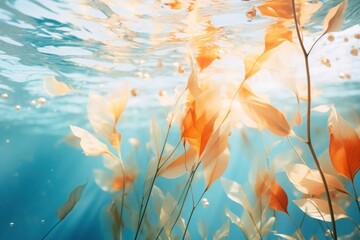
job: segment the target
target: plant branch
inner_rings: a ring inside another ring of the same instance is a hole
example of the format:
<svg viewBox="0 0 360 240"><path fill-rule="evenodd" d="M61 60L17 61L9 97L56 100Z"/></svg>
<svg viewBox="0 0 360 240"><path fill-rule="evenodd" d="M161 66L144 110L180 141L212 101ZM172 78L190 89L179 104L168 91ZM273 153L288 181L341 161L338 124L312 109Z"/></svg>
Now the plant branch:
<svg viewBox="0 0 360 240"><path fill-rule="evenodd" d="M305 65L306 69L307 87L307 93L308 97L307 106L307 144L310 151L313 159L319 171L326 192L327 200L330 212L332 226L333 228L333 232L332 234L335 240L337 239L337 235L336 226L333 208L330 194L327 182L314 149L312 144L311 137L311 82L309 62L308 55L304 46L303 42L301 38L298 22L296 14L295 4L295 0L292 0L292 5L297 35L304 55Z"/></svg>

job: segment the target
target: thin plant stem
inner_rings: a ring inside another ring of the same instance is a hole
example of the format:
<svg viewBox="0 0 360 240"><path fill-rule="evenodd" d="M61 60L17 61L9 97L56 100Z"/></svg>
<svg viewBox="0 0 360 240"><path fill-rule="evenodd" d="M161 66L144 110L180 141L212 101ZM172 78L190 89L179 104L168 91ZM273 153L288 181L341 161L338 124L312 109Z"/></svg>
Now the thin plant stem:
<svg viewBox="0 0 360 240"><path fill-rule="evenodd" d="M116 159L119 159L119 163L121 168L122 174L122 187L123 187L122 191L121 200L120 215L120 219L122 222L123 208L124 210L125 193L126 189L125 178L125 169L123 163L121 159L120 150L119 153L119 158L117 158L114 154L109 151L109 152L106 153L108 154L112 157ZM122 229L122 225L120 225L120 233L122 232L121 227ZM120 239L122 239L122 233L120 236Z"/></svg>
<svg viewBox="0 0 360 240"><path fill-rule="evenodd" d="M301 38L298 21L297 19L295 5L295 0L292 0L292 5L293 11L296 30L297 34L304 56L306 70L307 86L307 94L308 98L307 105L307 144L312 156L315 163L318 169L324 185L326 193L330 213L333 232L332 234L335 240L337 240L337 233L335 220L332 202L327 182L314 149L312 144L311 137L311 82L309 62L309 54L307 53Z"/></svg>
<svg viewBox="0 0 360 240"><path fill-rule="evenodd" d="M148 195L146 199L144 205L144 197L146 196L143 196L142 201L140 208L139 221L137 227L137 228L134 239L135 240L138 238L141 227L149 202L152 190L158 173L162 165L160 167L160 162L165 150L167 140L168 140L169 135L174 115L173 113L170 118L170 122L168 124L168 128L164 142L157 164L155 173L151 181L150 189L147 193ZM175 107L174 108L176 109L180 99L187 89L186 87L181 93L177 99L175 103Z"/></svg>
<svg viewBox="0 0 360 240"><path fill-rule="evenodd" d="M145 205L143 205L143 202L144 198L142 199L142 203L140 208L140 212L139 219L140 219L138 224L136 233L134 239L136 240L140 231L141 226L147 209L151 194L159 169L159 167L160 161L164 152L167 140L168 139L171 126L171 122L168 127L168 128L164 142L159 158L157 162L156 170L154 175L151 181L150 190L149 188L148 196L145 201ZM143 197L145 197L144 195Z"/></svg>
<svg viewBox="0 0 360 240"><path fill-rule="evenodd" d="M269 154L266 148L266 147L263 135L261 131L259 131L261 137L262 143L264 150L265 155L267 163L268 170L269 168L270 170L269 156L268 156Z"/></svg>
<svg viewBox="0 0 360 240"><path fill-rule="evenodd" d="M357 194L355 186L353 181L351 181L351 183L354 193L355 201L357 205L359 213L360 213L360 207L358 199L358 194Z"/></svg>
<svg viewBox="0 0 360 240"><path fill-rule="evenodd" d="M186 183L182 193L178 202L175 207L172 211L169 217L164 225L161 229L156 238L157 239L159 238L164 228L175 212L176 210L179 206L180 202L181 202L181 206L178 215L177 215L175 220L173 226L171 226L170 233L171 233L177 222L181 214L183 208L185 204L186 199L191 185L196 171L199 166L199 164L198 164L195 169L191 172L188 180ZM183 198L182 202L181 200ZM184 198L183 197L184 195Z"/></svg>
<svg viewBox="0 0 360 240"><path fill-rule="evenodd" d="M310 49L307 53L307 55L311 55L310 54L312 51L314 47L317 43L325 34L325 32L321 35L320 35L312 45Z"/></svg>
<svg viewBox="0 0 360 240"><path fill-rule="evenodd" d="M60 219L56 224L54 224L52 228L41 238L41 240L45 240L48 235L54 230L61 221Z"/></svg>
<svg viewBox="0 0 360 240"><path fill-rule="evenodd" d="M195 205L193 205L188 221L186 225L186 227L183 234L182 239L183 240L185 239L186 233L189 227L193 214L198 205L206 192L207 192L208 189L205 189L201 195L199 199Z"/></svg>
<svg viewBox="0 0 360 240"><path fill-rule="evenodd" d="M295 221L292 216L288 213L287 215L288 215L290 220L295 227L296 229L295 233L299 239L304 239L303 235L301 231L300 226L298 226L295 222ZM299 229L299 233L298 231Z"/></svg>
<svg viewBox="0 0 360 240"><path fill-rule="evenodd" d="M192 185L193 181L193 179L197 170L200 165L200 162L199 162L196 167L192 172L192 176L189 182L189 185L187 187L183 202L182 203L181 207L175 221L174 220L174 225L172 226L171 231L172 231L175 226L176 223L180 217L184 206L186 201L187 196Z"/></svg>
<svg viewBox="0 0 360 240"><path fill-rule="evenodd" d="M359 232L360 230L360 226L351 218L349 218L351 221L355 226L358 230Z"/></svg>
<svg viewBox="0 0 360 240"><path fill-rule="evenodd" d="M159 170L163 167L175 152L179 145L180 145L181 141L181 138L176 145L173 150L169 155L159 166Z"/></svg>
<svg viewBox="0 0 360 240"><path fill-rule="evenodd" d="M287 137L289 143L294 151L297 155L300 160L306 165L308 164L306 162L298 152L295 147L291 141L289 137Z"/></svg>

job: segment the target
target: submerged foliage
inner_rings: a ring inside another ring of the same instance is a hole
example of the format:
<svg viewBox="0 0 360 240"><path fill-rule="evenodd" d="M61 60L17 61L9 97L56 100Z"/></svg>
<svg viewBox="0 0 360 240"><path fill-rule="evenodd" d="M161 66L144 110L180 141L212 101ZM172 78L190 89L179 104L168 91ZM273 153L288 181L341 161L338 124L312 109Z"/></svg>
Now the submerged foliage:
<svg viewBox="0 0 360 240"><path fill-rule="evenodd" d="M202 25L201 31L195 32L189 26L189 46L186 53L190 71L187 83L171 103L172 107L166 125L159 125L155 119L151 120L149 147L153 153L147 165L136 166L134 159L122 158L122 135L118 128L122 114L126 109L128 99L133 92L127 85L104 96L89 92L87 110L88 118L94 134L77 126L70 126L72 133L76 138L86 156L102 156L105 170L94 170L95 181L102 190L112 193L113 201L109 204L108 212L112 222L113 239L122 239L127 231L135 239L189 239L200 224L192 220L200 203L206 206L206 195L219 179L224 192L215 193L225 195L243 209L240 214L230 207L224 207L222 222L219 229L212 231L213 240L227 238L232 228L238 227L246 239L261 239L273 236L286 239L307 239L318 233L303 232L303 221L311 218L334 239L341 237L336 230L337 220L342 218L354 225L353 236L359 236L359 223L351 219L352 205L357 205L356 216L360 214L359 200L355 178L360 168L360 138L355 128L341 116L330 102L312 109L312 100L316 95L311 76L310 53L324 35L341 29L347 4L345 0L332 7L323 21L323 30L318 39L309 46L305 46L307 21L323 4L297 0L261 1L252 11L258 10L264 18L268 17L272 21L264 31L262 48L250 52L244 51L240 70L228 79L215 80L210 76L221 73L216 64L226 60L232 53L223 54L218 35L222 30L208 19L197 19L197 1L166 1L165 5L171 11L187 10L191 25ZM245 173L242 169L243 162L238 162L234 171L247 178L248 182L239 182L223 177L231 161L238 161L232 157L232 151L240 146L230 144L230 134L242 130L244 143L250 148L254 144L245 134L250 128L260 132L263 143L255 143L257 149L250 156L251 172ZM268 71L293 94L296 107L289 112L276 106L268 99L257 92L253 82L262 77L263 71ZM312 136L312 112L322 114L329 112L328 125L328 158L321 162L318 153L324 147L317 144L318 135ZM44 86L51 95L64 95L72 92L71 88L53 78L47 78ZM70 196L72 206L59 208L58 215L61 220L68 214L80 198L82 189L76 188ZM283 233L278 221L279 215L291 221L293 231ZM177 186L166 192L157 184L164 181ZM208 234L205 227L199 227L199 233L204 239ZM271 151L281 145L279 156L273 156ZM302 66L287 61L281 58L297 59ZM170 136L176 136L176 143L170 142ZM133 143L138 147L140 143L132 138ZM302 73L293 70L300 67ZM302 154L305 150L312 154ZM274 142L267 147L269 141ZM305 85L305 91L300 90ZM144 177L140 172L146 172Z"/></svg>

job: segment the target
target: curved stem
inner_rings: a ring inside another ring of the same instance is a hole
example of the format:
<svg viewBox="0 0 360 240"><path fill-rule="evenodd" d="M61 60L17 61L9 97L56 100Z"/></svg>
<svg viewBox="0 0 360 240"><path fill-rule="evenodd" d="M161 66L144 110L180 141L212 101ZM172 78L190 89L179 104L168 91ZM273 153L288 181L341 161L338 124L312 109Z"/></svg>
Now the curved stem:
<svg viewBox="0 0 360 240"><path fill-rule="evenodd" d="M333 236L335 240L337 239L337 234L334 213L332 203L328 186L327 182L314 149L312 144L311 137L311 82L309 62L309 54L307 53L302 40L301 37L297 18L296 13L295 4L295 0L292 0L292 5L295 24L297 34L304 56L306 72L307 84L307 94L308 98L307 105L307 144L310 151L313 159L319 171L326 192L327 200L330 212L332 226L333 228ZM320 38L313 44L312 48L313 47Z"/></svg>
<svg viewBox="0 0 360 240"><path fill-rule="evenodd" d="M143 220L147 209L151 194L157 175L160 169L163 165L160 165L161 159L164 153L166 145L166 143L168 139L174 115L173 113L170 118L170 122L168 124L168 128L164 142L157 164L155 173L152 179L149 191L147 191L147 197L144 205L144 194L141 203L140 209L139 220L134 240L136 240L138 237ZM177 99L175 103L174 109L176 109L181 98L187 89L186 87L181 93ZM171 155L176 151L174 150L172 154ZM168 159L164 161L166 162Z"/></svg>
<svg viewBox="0 0 360 240"><path fill-rule="evenodd" d="M355 201L357 205L359 213L360 213L360 207L358 197L355 186L353 181L351 181L353 190L354 192Z"/></svg>
<svg viewBox="0 0 360 240"><path fill-rule="evenodd" d="M125 169L122 161L121 158L120 151L119 154L119 158L117 158L114 154L109 151L108 154L114 158L119 160L120 165L122 173L122 192L121 199L120 216L120 220L122 221L123 212L124 206L125 197L126 185ZM120 239L122 239L122 233L121 235L122 229L121 231L122 226L120 224Z"/></svg>
<svg viewBox="0 0 360 240"><path fill-rule="evenodd" d="M200 162L199 162L196 167L192 172L191 178L189 182L189 184L186 189L186 193L180 209L175 221L174 220L174 224L171 228L170 232L172 232L173 228L174 228L176 223L180 217L184 206L185 204L186 199L190 189L192 185L193 179L197 170L200 165Z"/></svg>
<svg viewBox="0 0 360 240"><path fill-rule="evenodd" d="M186 227L183 234L182 239L183 240L185 239L186 233L190 224L193 214L196 208L200 202L204 195L207 191L207 189L205 189L201 195L199 199L195 205L193 205L188 221L186 225Z"/></svg>
<svg viewBox="0 0 360 240"><path fill-rule="evenodd" d="M307 166L307 163L306 162L299 153L296 149L292 142L291 141L289 137L287 137L289 143L294 151L297 155L298 157L304 164L305 165Z"/></svg>
<svg viewBox="0 0 360 240"><path fill-rule="evenodd" d="M186 183L184 188L181 194L179 201L174 208L171 213L165 224L162 227L157 235L156 239L159 239L165 227L168 223L178 207L179 207L180 201L183 202L181 204L181 206L178 215L177 215L173 225L170 229L170 234L172 231L172 230L175 226L180 216L186 200L189 190L189 188L193 180L194 174L194 172L190 173L190 176ZM181 201L182 197L184 199L182 201ZM184 195L185 194L185 197ZM184 198L183 197L184 196Z"/></svg>
<svg viewBox="0 0 360 240"><path fill-rule="evenodd" d="M317 43L325 34L325 31L323 34L319 36L313 44L310 49L307 53L307 55L311 55L310 54L312 51L314 47Z"/></svg>
<svg viewBox="0 0 360 240"><path fill-rule="evenodd" d="M292 223L295 227L296 228L295 235L297 235L297 237L301 240L305 239L304 238L303 234L302 233L301 229L295 222L292 216L288 213L287 215L288 215L290 220L291 220Z"/></svg>
<svg viewBox="0 0 360 240"><path fill-rule="evenodd" d="M160 161L162 157L165 150L166 143L169 136L170 128L171 128L171 124L169 124L168 128L164 142L159 158L157 162L156 170L151 182L150 188L147 194L148 195L145 201L145 205L143 205L145 195L144 197L143 195L142 203L140 209L139 221L134 239L136 240L138 238L142 223L143 223L144 218L149 202L152 190L155 183L156 178L159 171L159 167Z"/></svg>
<svg viewBox="0 0 360 240"><path fill-rule="evenodd" d="M42 240L46 239L46 238L57 226L61 221L60 219L45 235L40 239Z"/></svg>

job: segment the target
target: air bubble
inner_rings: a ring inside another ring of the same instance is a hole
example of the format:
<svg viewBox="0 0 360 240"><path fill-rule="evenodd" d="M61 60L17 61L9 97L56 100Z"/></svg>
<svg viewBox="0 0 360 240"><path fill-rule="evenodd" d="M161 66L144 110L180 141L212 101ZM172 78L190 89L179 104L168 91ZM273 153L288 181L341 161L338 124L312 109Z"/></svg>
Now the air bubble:
<svg viewBox="0 0 360 240"><path fill-rule="evenodd" d="M208 202L207 198L202 198L202 200L201 200L204 207L208 207L209 206L209 202Z"/></svg>
<svg viewBox="0 0 360 240"><path fill-rule="evenodd" d="M6 139L5 141L6 143L10 143L10 139Z"/></svg>
<svg viewBox="0 0 360 240"><path fill-rule="evenodd" d="M41 222L39 223L44 224L45 222L45 220L43 219L39 221Z"/></svg>
<svg viewBox="0 0 360 240"><path fill-rule="evenodd" d="M14 222L10 222L9 225L11 227L13 227L15 223Z"/></svg>
<svg viewBox="0 0 360 240"><path fill-rule="evenodd" d="M40 105L44 105L46 103L46 99L43 97L41 97L37 99L37 101Z"/></svg>
<svg viewBox="0 0 360 240"><path fill-rule="evenodd" d="M148 80L150 77L151 76L147 73L145 73L144 75L143 73L143 78L144 80Z"/></svg>

